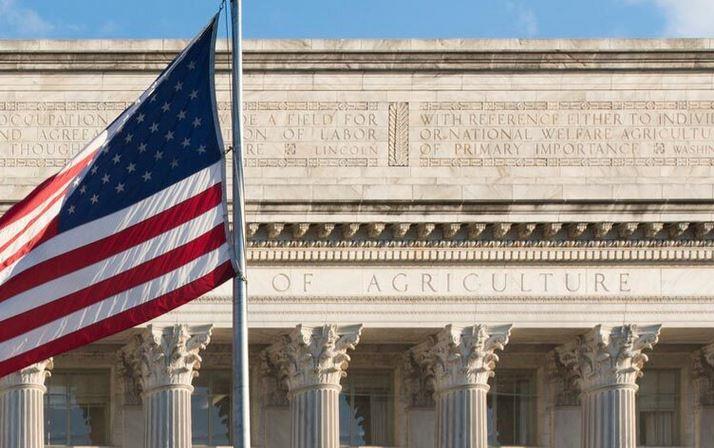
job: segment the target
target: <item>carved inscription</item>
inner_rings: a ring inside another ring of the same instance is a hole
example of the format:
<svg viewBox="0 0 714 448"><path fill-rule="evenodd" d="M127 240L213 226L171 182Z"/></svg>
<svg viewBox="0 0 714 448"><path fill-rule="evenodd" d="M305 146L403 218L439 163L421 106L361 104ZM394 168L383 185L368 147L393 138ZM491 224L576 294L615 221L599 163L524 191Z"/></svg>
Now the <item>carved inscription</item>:
<svg viewBox="0 0 714 448"><path fill-rule="evenodd" d="M457 296L491 297L500 296L592 296L620 296L637 295L657 292L662 280L660 273L653 270L611 269L591 269L527 268L511 269L458 267L419 269L381 267L377 268L365 267L364 269L346 268L329 268L320 270L305 268L286 269L256 268L252 272L256 295L328 296L333 294L387 296L413 295L438 297Z"/></svg>
<svg viewBox="0 0 714 448"><path fill-rule="evenodd" d="M387 104L361 101L351 102L274 102L250 101L245 103L244 114L245 164L252 167L331 166L352 166L363 167L387 165ZM131 103L127 102L14 102L0 102L0 167L61 167ZM230 102L219 103L219 115L225 141L230 142ZM399 148L407 147L402 140Z"/></svg>
<svg viewBox="0 0 714 448"><path fill-rule="evenodd" d="M0 101L0 167L61 167L75 154L104 128L122 111L132 103L125 102L18 102Z"/></svg>
<svg viewBox="0 0 714 448"><path fill-rule="evenodd" d="M714 166L714 101L649 101L429 102L392 102L248 101L244 109L244 130L246 165L250 167L344 167L411 166L540 166L545 167ZM128 106L130 102L26 102L0 101L0 167L60 167ZM225 101L218 106L226 141L230 134L230 104Z"/></svg>
<svg viewBox="0 0 714 448"><path fill-rule="evenodd" d="M249 101L244 106L245 164L250 167L370 167L386 165L387 127L387 105L368 101L345 102L325 102L301 101L293 102ZM226 112L222 117L224 129L228 129L229 120ZM228 111L231 106L225 102L220 109Z"/></svg>
<svg viewBox="0 0 714 448"><path fill-rule="evenodd" d="M274 185L289 176L302 185L348 183L355 186L342 189L345 198L356 199L367 193L366 184L400 185L399 189L376 187L368 191L372 198L389 199L395 190L401 199L413 194L423 199L459 200L464 196L481 198L483 185L487 195L509 199L546 178L553 198L612 198L616 193L619 199L650 197L660 199L670 191L652 186L673 184L672 194L689 198L710 198L710 190L703 188L686 190L681 187L696 177L700 185L710 181L714 165L714 100L664 101L486 101L479 95L479 101L410 101L406 92L395 94L397 100L370 92L345 94L350 100L328 101L308 100L338 95L300 92L286 96L290 101L273 101L268 99L283 96L280 92L253 93L244 105L244 161L248 168L276 168L265 176L250 175L252 184ZM56 171L127 107L130 101L0 101L0 172L13 198L21 198L32 184ZM217 104L225 141L230 142L230 104L224 101ZM647 188L628 186L636 179ZM585 181L592 177L606 180L602 183ZM489 189L498 180L500 189Z"/></svg>
<svg viewBox="0 0 714 448"><path fill-rule="evenodd" d="M412 139L417 142L420 166L602 166L606 167L631 166L714 166L714 101L574 101L500 102L477 101L473 102L425 102L417 104L418 112L412 120Z"/></svg>

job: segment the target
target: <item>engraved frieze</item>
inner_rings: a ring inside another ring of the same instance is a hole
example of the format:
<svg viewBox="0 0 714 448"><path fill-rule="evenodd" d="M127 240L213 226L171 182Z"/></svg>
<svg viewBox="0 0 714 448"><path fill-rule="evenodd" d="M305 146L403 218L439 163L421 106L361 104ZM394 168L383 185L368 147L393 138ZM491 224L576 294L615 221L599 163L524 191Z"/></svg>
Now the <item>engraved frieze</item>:
<svg viewBox="0 0 714 448"><path fill-rule="evenodd" d="M714 162L714 146L710 143L714 133L714 114L711 101L495 101L429 102L417 104L418 113L412 114L413 138L419 147L420 166L518 167L523 166L542 167L711 166Z"/></svg>
<svg viewBox="0 0 714 448"><path fill-rule="evenodd" d="M320 101L317 92L295 92L293 101L274 101L283 94L282 90L249 90L244 113L244 149L248 185L295 186L296 195L313 197L306 185L342 187L333 194L335 199L387 199L509 200L516 199L657 199L682 198L711 199L710 177L714 168L714 114L711 100L621 100L618 91L606 92L612 100L559 100L527 101L512 92L513 100L483 100L487 93L463 91L463 101L417 101L424 91L402 92L394 98L366 90L341 94L341 101ZM35 182L60 168L131 102L125 101L14 101L0 97L0 169L7 178L30 178ZM230 135L229 102L219 102L219 114L225 139ZM266 189L257 199L284 199L284 189ZM687 91L672 91L670 96L687 97ZM697 179L692 189L682 187ZM573 91L573 98L581 98L580 92ZM96 97L104 95L97 86ZM263 176L262 168L272 175ZM470 101L476 95L482 100ZM18 183L27 189L27 182Z"/></svg>

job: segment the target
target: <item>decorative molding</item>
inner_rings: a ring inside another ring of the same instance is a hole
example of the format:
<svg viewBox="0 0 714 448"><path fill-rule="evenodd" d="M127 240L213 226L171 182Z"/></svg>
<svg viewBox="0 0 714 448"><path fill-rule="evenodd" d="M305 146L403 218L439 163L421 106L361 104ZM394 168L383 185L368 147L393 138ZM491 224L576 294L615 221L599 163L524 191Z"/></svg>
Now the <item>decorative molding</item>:
<svg viewBox="0 0 714 448"><path fill-rule="evenodd" d="M273 406L284 407L289 405L288 397L289 393L286 379L284 378L280 367L272 363L270 359L272 355L270 350L266 350L260 353L258 370L260 375L259 392L263 404L267 406Z"/></svg>
<svg viewBox="0 0 714 448"><path fill-rule="evenodd" d="M714 228L714 223L710 222L697 222L693 224L694 228L694 233L695 239L700 240L705 239L708 235Z"/></svg>
<svg viewBox="0 0 714 448"><path fill-rule="evenodd" d="M405 167L409 166L409 102L390 102L388 109L388 165L396 167Z"/></svg>
<svg viewBox="0 0 714 448"><path fill-rule="evenodd" d="M519 240L526 240L530 239L533 235L536 229L537 224L533 223L521 223L516 226L516 232Z"/></svg>
<svg viewBox="0 0 714 448"><path fill-rule="evenodd" d="M420 262L444 263L465 262L529 262L613 263L624 264L645 261L649 263L686 263L711 264L714 260L714 242L667 241L635 242L606 241L594 242L547 241L528 244L524 242L424 241L420 242L394 241L375 242L371 241L344 242L337 244L322 242L300 241L281 244L251 243L247 251L248 260L253 263L307 262L314 263L340 263L401 262L405 263Z"/></svg>
<svg viewBox="0 0 714 448"><path fill-rule="evenodd" d="M567 226L567 236L571 239L576 239L583 235L587 229L588 225L587 223L568 223Z"/></svg>
<svg viewBox="0 0 714 448"><path fill-rule="evenodd" d="M386 223L377 222L373 223L367 223L367 234L370 239L378 239L382 234L386 227Z"/></svg>
<svg viewBox="0 0 714 448"><path fill-rule="evenodd" d="M623 386L636 387L636 381L642 374L641 370L649 358L642 352L646 349L651 349L657 342L661 325L641 326L631 324L616 327L601 325L597 326L584 335L579 337L572 342L556 348L560 362L576 374L581 391L586 392L608 387Z"/></svg>
<svg viewBox="0 0 714 448"><path fill-rule="evenodd" d="M140 371L141 365L138 354L142 343L142 339L138 334L129 339L126 345L116 352L116 362L115 375L119 388L119 392L123 398L123 404L128 405L141 405L142 388Z"/></svg>
<svg viewBox="0 0 714 448"><path fill-rule="evenodd" d="M342 237L347 240L352 239L360 229L361 224L357 223L345 223L341 225L342 233Z"/></svg>
<svg viewBox="0 0 714 448"><path fill-rule="evenodd" d="M51 370L53 367L53 358L49 359L32 364L15 372L0 378L0 391L10 389L23 387L39 388L45 391L45 381L47 377L51 376Z"/></svg>
<svg viewBox="0 0 714 448"><path fill-rule="evenodd" d="M477 386L488 389L488 379L494 375L493 371L499 358L495 350L503 350L508 341L512 325L489 326L479 324L467 327L456 327L452 325L448 325L435 336L413 348L412 352L416 362L426 368L434 380L434 390L438 393L452 388Z"/></svg>
<svg viewBox="0 0 714 448"><path fill-rule="evenodd" d="M434 223L420 223L416 225L417 233L417 238L420 240L425 240L429 238L436 227Z"/></svg>
<svg viewBox="0 0 714 448"><path fill-rule="evenodd" d="M268 239L272 240L277 238L282 232L285 226L285 223L269 223L265 226L266 228L266 235Z"/></svg>
<svg viewBox="0 0 714 448"><path fill-rule="evenodd" d="M462 223L445 223L441 225L441 230L443 238L449 240L453 239L460 230L462 226Z"/></svg>
<svg viewBox="0 0 714 448"><path fill-rule="evenodd" d="M260 224L258 223L248 223L246 227L247 227L246 232L247 238L253 238L256 234L260 228Z"/></svg>
<svg viewBox="0 0 714 448"><path fill-rule="evenodd" d="M623 223L618 223L618 234L621 239L626 240L631 238L635 233L639 226L638 222L627 222Z"/></svg>
<svg viewBox="0 0 714 448"><path fill-rule="evenodd" d="M302 239L306 235L310 228L310 223L292 223L291 226L292 234L293 238L297 240ZM274 233L273 231L274 237L278 236L280 232ZM273 239L275 238L270 238Z"/></svg>
<svg viewBox="0 0 714 448"><path fill-rule="evenodd" d="M643 224L643 234L646 239L655 239L660 232L664 229L664 223L660 222L647 222Z"/></svg>
<svg viewBox="0 0 714 448"><path fill-rule="evenodd" d="M268 364L267 370L272 370L271 365L278 369L280 379L286 383L291 394L306 388L322 386L328 386L339 387L341 378L345 376L350 359L347 350L353 350L359 341L363 325L341 326L327 324L320 327L312 327L299 325L287 335L281 337L272 345L266 349L264 358Z"/></svg>
<svg viewBox="0 0 714 448"><path fill-rule="evenodd" d="M674 304L680 305L687 304L714 304L714 297L710 296L628 296L614 297L580 296L573 297L563 296L559 297L547 296L511 296L479 299L472 296L443 296L437 297L409 296L312 296L308 297L300 296L258 296L252 295L249 300L251 304L288 304L293 305L302 303L337 304L461 304L518 304L522 303L563 304ZM192 301L192 303L232 303L232 296L205 295ZM638 311L638 314L658 314L660 311ZM527 310L526 313L538 314L538 312Z"/></svg>
<svg viewBox="0 0 714 448"><path fill-rule="evenodd" d="M714 242L714 222L705 221L679 222L573 222L569 223L553 222L528 223L496 222L453 222L399 222L395 223L373 222L314 222L291 222L248 223L248 233L252 245L270 244L287 245L292 243L315 244L322 242L330 245L361 244L424 244L422 242L446 244L500 243L524 246L540 243L553 244L569 241L579 244L595 245L634 242L647 244L655 242ZM332 232L338 226L341 232ZM288 227L291 232L282 232ZM563 227L568 230L561 233Z"/></svg>
<svg viewBox="0 0 714 448"><path fill-rule="evenodd" d="M669 235L670 239L674 240L675 239L682 237L687 230L691 225L687 222L678 222L672 223L667 224L667 228Z"/></svg>
<svg viewBox="0 0 714 448"><path fill-rule="evenodd" d="M550 223L543 224L542 235L543 233L543 239L548 240L552 239L559 233L561 229L563 224L558 222Z"/></svg>
<svg viewBox="0 0 714 448"><path fill-rule="evenodd" d="M697 406L714 406L714 343L701 348L692 354L691 362L691 366L694 394Z"/></svg>
<svg viewBox="0 0 714 448"><path fill-rule="evenodd" d="M577 376L573 370L565 366L560 360L556 351L552 351L547 354L546 361L546 372L551 384L553 388L553 405L557 407L562 406L580 406L580 393Z"/></svg>
<svg viewBox="0 0 714 448"><path fill-rule="evenodd" d="M510 230L513 224L509 223L499 222L500 223L495 223L491 225L492 233L494 239L499 240L504 239Z"/></svg>
<svg viewBox="0 0 714 448"><path fill-rule="evenodd" d="M136 376L134 381L139 385L142 392L147 393L155 389L170 386L191 386L193 378L197 376L202 360L199 352L205 349L210 341L212 330L212 325L191 326L182 324L167 327L158 327L150 325L128 343L126 347L122 348L119 355L125 366L125 371L131 371Z"/></svg>
<svg viewBox="0 0 714 448"><path fill-rule="evenodd" d="M417 355L416 349L411 349L402 355L401 362L399 366L400 380L400 400L405 407L426 407L431 408L435 406L434 395L434 381L433 374L429 368L417 359L423 356L422 354Z"/></svg>
<svg viewBox="0 0 714 448"><path fill-rule="evenodd" d="M484 232L487 226L485 223L470 223L466 225L467 229L467 238L471 240L475 240L479 238Z"/></svg>
<svg viewBox="0 0 714 448"><path fill-rule="evenodd" d="M600 222L592 224L592 230L594 238L599 240L604 238L610 231L613 227L613 222Z"/></svg>
<svg viewBox="0 0 714 448"><path fill-rule="evenodd" d="M323 240L329 238L335 228L335 224L329 223L320 223L316 225L316 234L319 239Z"/></svg>
<svg viewBox="0 0 714 448"><path fill-rule="evenodd" d="M404 238L411 227L411 223L396 223L390 225L394 239L400 240Z"/></svg>

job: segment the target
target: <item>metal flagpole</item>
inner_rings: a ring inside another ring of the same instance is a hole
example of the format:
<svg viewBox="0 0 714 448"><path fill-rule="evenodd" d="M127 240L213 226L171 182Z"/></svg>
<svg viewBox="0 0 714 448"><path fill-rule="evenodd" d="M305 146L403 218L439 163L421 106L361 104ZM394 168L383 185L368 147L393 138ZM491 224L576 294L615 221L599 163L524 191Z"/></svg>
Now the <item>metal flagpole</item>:
<svg viewBox="0 0 714 448"><path fill-rule="evenodd" d="M250 424L248 354L247 297L246 263L245 246L245 217L242 130L242 38L241 15L241 0L230 0L232 28L232 92L233 196L233 233L234 247L237 259L238 274L233 283L233 398L232 402L233 432L233 445L237 448L250 448Z"/></svg>

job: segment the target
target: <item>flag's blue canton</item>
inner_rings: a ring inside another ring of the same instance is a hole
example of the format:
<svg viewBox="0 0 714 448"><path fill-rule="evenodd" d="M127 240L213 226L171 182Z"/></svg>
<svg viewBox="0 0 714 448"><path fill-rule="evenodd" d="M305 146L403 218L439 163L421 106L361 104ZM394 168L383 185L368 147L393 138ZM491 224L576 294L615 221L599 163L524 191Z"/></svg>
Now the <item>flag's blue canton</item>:
<svg viewBox="0 0 714 448"><path fill-rule="evenodd" d="M172 65L158 81L154 91L145 96L134 110L124 114L114 126L110 126L107 141L73 192L66 200L59 218L59 230L64 231L118 211L160 191L200 170L217 162L222 156L214 122L211 85L214 21L187 51L183 58Z"/></svg>

